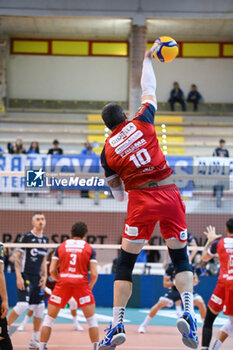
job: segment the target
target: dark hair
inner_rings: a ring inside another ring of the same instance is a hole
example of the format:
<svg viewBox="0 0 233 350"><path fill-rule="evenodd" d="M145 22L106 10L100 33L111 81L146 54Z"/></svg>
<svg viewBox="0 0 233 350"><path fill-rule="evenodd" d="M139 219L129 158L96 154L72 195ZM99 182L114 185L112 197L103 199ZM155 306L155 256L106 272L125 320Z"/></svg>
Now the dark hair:
<svg viewBox="0 0 233 350"><path fill-rule="evenodd" d="M78 222L74 224L71 229L71 233L72 237L78 237L83 238L86 234L88 231L87 225L83 222Z"/></svg>
<svg viewBox="0 0 233 350"><path fill-rule="evenodd" d="M59 142L56 138L53 142L53 144L59 144Z"/></svg>
<svg viewBox="0 0 233 350"><path fill-rule="evenodd" d="M229 233L233 234L233 218L231 218L226 222L226 226L229 232Z"/></svg>
<svg viewBox="0 0 233 350"><path fill-rule="evenodd" d="M219 142L220 143L224 143L227 142L223 139L220 139Z"/></svg>
<svg viewBox="0 0 233 350"><path fill-rule="evenodd" d="M192 84L192 87L194 88L198 87L194 84Z"/></svg>
<svg viewBox="0 0 233 350"><path fill-rule="evenodd" d="M32 145L33 147L33 143L37 143L36 144L35 152L39 154L40 153L39 148L39 143L36 141L32 141L34 142L31 142L29 150L32 150L33 149Z"/></svg>
<svg viewBox="0 0 233 350"><path fill-rule="evenodd" d="M102 118L105 124L109 129L113 130L116 126L125 121L125 117L123 109L119 104L115 103L110 103L106 105L103 107L101 115L102 115Z"/></svg>

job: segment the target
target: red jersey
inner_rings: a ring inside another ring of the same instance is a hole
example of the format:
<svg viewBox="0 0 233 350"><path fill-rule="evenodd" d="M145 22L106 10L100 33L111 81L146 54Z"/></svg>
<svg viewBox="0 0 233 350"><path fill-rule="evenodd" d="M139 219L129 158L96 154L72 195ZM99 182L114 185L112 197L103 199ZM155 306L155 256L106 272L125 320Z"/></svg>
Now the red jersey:
<svg viewBox="0 0 233 350"><path fill-rule="evenodd" d="M168 166L164 156L160 148L156 134L154 124L155 107L149 103L143 103L132 121L125 121L118 125L107 139L101 155L101 161L102 165L105 170L105 176L110 179L118 175L123 181L125 186L125 190L131 190L151 180L160 181L170 176L173 170Z"/></svg>
<svg viewBox="0 0 233 350"><path fill-rule="evenodd" d="M59 267L59 281L64 279L68 282L75 283L88 283L88 277L87 279L88 272L88 268L89 262L94 261L96 262L96 253L94 249L84 240L80 239L70 239L63 242L56 250L54 255L52 259L59 259L60 264Z"/></svg>
<svg viewBox="0 0 233 350"><path fill-rule="evenodd" d="M233 253L233 236L227 236L214 241L210 247L208 252L213 255L218 254L220 265L220 269L219 273L218 282L223 283L225 283L226 277L227 279L228 273L229 258Z"/></svg>

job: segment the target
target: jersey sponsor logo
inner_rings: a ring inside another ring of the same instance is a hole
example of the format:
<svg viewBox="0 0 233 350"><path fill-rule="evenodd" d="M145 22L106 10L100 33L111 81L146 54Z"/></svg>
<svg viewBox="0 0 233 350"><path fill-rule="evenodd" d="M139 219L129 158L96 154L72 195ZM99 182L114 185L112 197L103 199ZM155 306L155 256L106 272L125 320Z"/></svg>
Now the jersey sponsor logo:
<svg viewBox="0 0 233 350"><path fill-rule="evenodd" d="M84 297L79 298L79 302L81 306L82 305L86 303L89 303L91 301L91 297L89 295Z"/></svg>
<svg viewBox="0 0 233 350"><path fill-rule="evenodd" d="M131 145L141 137L143 136L143 134L141 130L136 131L133 135L132 135L124 142L119 146L115 149L115 151L118 155L119 154L121 153Z"/></svg>
<svg viewBox="0 0 233 350"><path fill-rule="evenodd" d="M86 243L86 241L82 240L67 240L65 246L66 249L75 248L83 249Z"/></svg>
<svg viewBox="0 0 233 350"><path fill-rule="evenodd" d="M188 236L187 229L186 229L180 232L180 240L185 240L183 241L187 240L187 234Z"/></svg>
<svg viewBox="0 0 233 350"><path fill-rule="evenodd" d="M61 297L56 296L52 294L50 298L51 301L55 303L60 304L61 302Z"/></svg>
<svg viewBox="0 0 233 350"><path fill-rule="evenodd" d="M109 139L109 142L112 147L116 147L117 146L121 143L127 138L134 132L137 130L136 126L131 122L124 127L123 127L121 131L114 136Z"/></svg>
<svg viewBox="0 0 233 350"><path fill-rule="evenodd" d="M121 155L122 159L123 158L129 154L129 153L136 152L139 148L143 146L147 143L145 139L142 139L138 141L124 151Z"/></svg>
<svg viewBox="0 0 233 350"><path fill-rule="evenodd" d="M135 237L138 236L138 227L129 226L128 224L125 224L125 234L127 234L127 235Z"/></svg>
<svg viewBox="0 0 233 350"><path fill-rule="evenodd" d="M233 239L229 237L225 237L227 238L224 238L224 248L227 249L228 248L233 249Z"/></svg>
<svg viewBox="0 0 233 350"><path fill-rule="evenodd" d="M211 298L211 302L212 301L217 304L220 305L222 305L222 299L217 296L214 294L212 294Z"/></svg>
<svg viewBox="0 0 233 350"><path fill-rule="evenodd" d="M32 248L30 251L31 256L35 257L39 255L46 256L47 254L47 252L43 251L40 250L36 248Z"/></svg>

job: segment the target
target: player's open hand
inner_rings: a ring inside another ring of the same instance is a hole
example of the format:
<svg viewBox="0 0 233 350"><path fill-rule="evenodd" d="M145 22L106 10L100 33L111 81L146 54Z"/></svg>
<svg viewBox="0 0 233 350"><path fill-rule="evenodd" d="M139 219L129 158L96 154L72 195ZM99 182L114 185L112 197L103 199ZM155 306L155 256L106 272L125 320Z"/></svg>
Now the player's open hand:
<svg viewBox="0 0 233 350"><path fill-rule="evenodd" d="M214 226L209 225L209 226L206 227L206 231L204 231L204 233L206 236L208 240L208 242L211 242L217 239L218 238L219 238L223 235L218 235L216 234L216 230Z"/></svg>
<svg viewBox="0 0 233 350"><path fill-rule="evenodd" d="M147 49L145 53L144 58L152 58L153 54L153 46L152 48L148 50Z"/></svg>
<svg viewBox="0 0 233 350"><path fill-rule="evenodd" d="M2 299L1 308L1 317L2 319L6 317L9 309L8 303L7 301L3 301Z"/></svg>
<svg viewBox="0 0 233 350"><path fill-rule="evenodd" d="M20 290L25 290L24 278L23 280L22 276L18 276L20 277L17 277L17 282L16 280L17 288Z"/></svg>
<svg viewBox="0 0 233 350"><path fill-rule="evenodd" d="M42 290L44 290L46 285L46 277L44 276L42 276L40 280L39 285Z"/></svg>

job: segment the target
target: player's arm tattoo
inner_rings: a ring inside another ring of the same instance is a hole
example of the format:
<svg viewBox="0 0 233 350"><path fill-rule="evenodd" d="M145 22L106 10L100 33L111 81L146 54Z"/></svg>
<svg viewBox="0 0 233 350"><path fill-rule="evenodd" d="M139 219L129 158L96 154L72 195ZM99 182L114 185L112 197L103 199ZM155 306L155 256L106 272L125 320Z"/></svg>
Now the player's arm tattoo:
<svg viewBox="0 0 233 350"><path fill-rule="evenodd" d="M15 256L15 266L16 276L21 276L21 266L22 256L22 252L20 251L16 251Z"/></svg>

